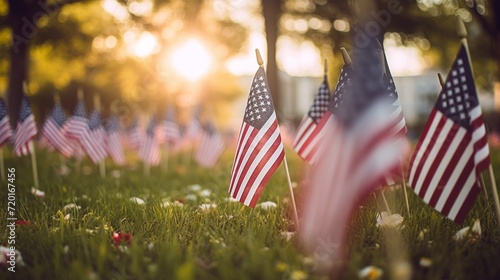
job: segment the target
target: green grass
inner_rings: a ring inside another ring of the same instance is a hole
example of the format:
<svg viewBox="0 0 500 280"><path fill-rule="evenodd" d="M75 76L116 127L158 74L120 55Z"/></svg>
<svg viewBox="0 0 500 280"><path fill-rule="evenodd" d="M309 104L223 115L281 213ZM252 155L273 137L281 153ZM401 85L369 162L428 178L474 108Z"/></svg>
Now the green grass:
<svg viewBox="0 0 500 280"><path fill-rule="evenodd" d="M0 279L289 279L325 279L315 269L312 258L301 254L295 238L287 242L281 233L293 229L293 225L283 167L274 174L259 202L270 200L277 203L278 207L269 211L257 208L253 210L239 203L225 201L230 173L232 154L226 153L216 170L205 170L192 163L190 168L182 167L183 157L171 158L169 172L162 172L161 167L153 168L149 178L144 177L140 163L122 168L114 167L108 162L108 176L104 179L99 178L98 167L83 163L89 174L73 172L65 177L56 174L60 159L58 155L38 151L41 190L45 191L45 197L39 198L31 194L32 178L29 157L14 159L7 155L5 167L16 169L16 207L18 219L29 220L31 225L16 226L16 247L23 255L25 267L16 266L16 273L11 273L4 267L0 269ZM367 201L353 219L348 241L347 270L343 276L348 279L357 278L358 271L369 264L384 270L383 279L390 278L390 264L394 257L406 257L412 268L412 279L500 279L500 227L495 218L492 204L481 195L463 225L456 225L427 206L409 189L412 216L407 215L401 190L386 191L392 210L404 216L403 227L398 231L382 231L376 227L377 204L372 200ZM476 218L480 218L483 234L478 241L457 243L451 238L457 230L474 222ZM9 232L5 226L7 214L7 182L1 182L0 243L6 245ZM124 249L115 248L111 237L113 232L132 233L132 243ZM293 182L300 182L303 165L288 151ZM210 195L204 197L188 188L192 183L210 191ZM172 202L177 199L184 199L184 207L161 207L164 201ZM218 208L208 212L200 211L199 204L216 203ZM497 150L493 157L495 170L500 174L500 154ZM426 268L419 265L421 257L431 258L432 265ZM63 206L73 202L82 208L64 211ZM138 197L146 201L143 206L130 201L130 197ZM110 177L110 170L121 170L121 178ZM422 240L417 237L424 228L429 230ZM185 199L194 194L197 200ZM70 161L67 165L73 168L75 164ZM295 192L300 196L300 188ZM63 220L68 213L69 219Z"/></svg>

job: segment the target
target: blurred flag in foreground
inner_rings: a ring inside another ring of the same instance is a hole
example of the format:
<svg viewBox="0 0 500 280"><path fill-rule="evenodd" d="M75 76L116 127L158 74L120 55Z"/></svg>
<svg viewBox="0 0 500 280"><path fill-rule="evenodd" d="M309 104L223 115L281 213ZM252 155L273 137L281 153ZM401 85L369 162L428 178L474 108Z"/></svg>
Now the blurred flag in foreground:
<svg viewBox="0 0 500 280"><path fill-rule="evenodd" d="M56 103L50 116L46 120L44 125L42 129L43 140L44 139L53 147L59 151L64 157L70 157L73 153L73 142L68 139L64 133L63 126L66 120L65 114L60 104Z"/></svg>
<svg viewBox="0 0 500 280"><path fill-rule="evenodd" d="M85 104L84 104L83 100L80 100L77 105L73 114L67 121L64 125L64 129L67 136L75 140L80 143L82 136L87 133L88 127L88 120L86 114Z"/></svg>
<svg viewBox="0 0 500 280"><path fill-rule="evenodd" d="M224 150L225 146L223 137L218 133L211 123L208 123L201 134L200 140L195 156L196 161L202 166L209 168L214 167L221 155Z"/></svg>
<svg viewBox="0 0 500 280"><path fill-rule="evenodd" d="M156 166L159 164L161 155L157 140L155 135L156 123L155 118L156 117L152 116L146 130L146 134L140 146L138 155L141 160L151 166Z"/></svg>
<svg viewBox="0 0 500 280"><path fill-rule="evenodd" d="M139 149L143 139L143 135L139 121L138 117L135 116L132 120L131 124L127 129L124 134L125 138L123 138L128 147L132 149L137 150Z"/></svg>
<svg viewBox="0 0 500 280"><path fill-rule="evenodd" d="M284 150L279 128L273 104L264 69L261 66L256 73L252 83L243 121L238 139L235 157L233 163L229 192L231 196L248 206L254 207L258 200L268 180L278 167L284 158Z"/></svg>
<svg viewBox="0 0 500 280"><path fill-rule="evenodd" d="M479 178L482 171L488 168L490 161L485 127L483 122L481 109L476 91L466 47L462 45L450 71L416 147L410 162L409 183L416 193L427 203L448 218L458 223L462 223L473 204L481 189Z"/></svg>
<svg viewBox="0 0 500 280"><path fill-rule="evenodd" d="M12 135L12 130L10 124L8 115L6 105L3 99L0 98L0 147L4 144L10 141L10 139Z"/></svg>
<svg viewBox="0 0 500 280"><path fill-rule="evenodd" d="M108 120L106 130L106 138L105 147L107 152L113 161L117 165L124 165L126 161L120 137L120 124L118 116L112 115Z"/></svg>
<svg viewBox="0 0 500 280"><path fill-rule="evenodd" d="M326 74L311 107L299 126L293 143L293 147L300 157L310 163L316 150L314 147L317 142L315 139L318 135L313 133L319 122L327 110L330 102L330 91Z"/></svg>
<svg viewBox="0 0 500 280"><path fill-rule="evenodd" d="M31 147L30 143L37 133L37 130L33 114L32 113L30 105L26 96L23 96L23 100L22 98L20 113L16 129L14 135L14 147L13 154L18 157L31 154Z"/></svg>
<svg viewBox="0 0 500 280"><path fill-rule="evenodd" d="M353 60L353 69L345 65L337 89L328 112L324 116L325 120L324 127L321 131L325 134L321 144L319 156L312 174L311 183L305 191L305 198L302 209L302 217L300 231L300 237L309 253L314 254L319 266L331 270L333 266L341 266L344 259L347 231L352 215L362 201L379 186L387 173L399 167L404 139L398 133L400 120L396 96L391 96L383 77L383 61L380 61L380 55L375 38L365 45L357 48Z"/></svg>

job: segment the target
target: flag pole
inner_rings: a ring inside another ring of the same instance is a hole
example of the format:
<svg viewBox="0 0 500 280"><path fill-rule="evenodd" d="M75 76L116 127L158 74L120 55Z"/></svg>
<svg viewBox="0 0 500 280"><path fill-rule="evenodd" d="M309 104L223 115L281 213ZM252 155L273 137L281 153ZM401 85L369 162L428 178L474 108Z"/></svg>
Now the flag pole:
<svg viewBox="0 0 500 280"><path fill-rule="evenodd" d="M490 181L490 186L491 184L493 198L496 212L497 220L500 224L500 202L494 174L492 165L491 160L488 169L488 173ZM472 62L469 51L467 37L467 31L463 22L457 14L457 32L460 39L466 50L469 62L472 70ZM471 73L474 77L473 70ZM490 145L487 142L486 145Z"/></svg>
<svg viewBox="0 0 500 280"><path fill-rule="evenodd" d="M106 177L106 172L105 159L102 159L99 163L99 167L101 179ZM101 106L100 97L97 93L95 94L94 95L94 106L96 111L100 113L101 111Z"/></svg>
<svg viewBox="0 0 500 280"><path fill-rule="evenodd" d="M34 182L34 187L38 189L39 187L38 169L37 164L35 147L33 143L33 140L30 140L29 145L28 143L29 147L31 156L32 170ZM23 83L23 89L24 93L28 93L28 88L27 83L25 80Z"/></svg>
<svg viewBox="0 0 500 280"><path fill-rule="evenodd" d="M77 91L77 101L78 103L83 102L84 96L84 92L82 87L79 87ZM81 166L82 156L79 154L75 153L77 157L76 168L78 174L81 174ZM77 140L77 145L78 153L80 153L82 148L80 144Z"/></svg>
<svg viewBox="0 0 500 280"><path fill-rule="evenodd" d="M438 79L441 87L443 87L445 82L445 81L442 75L440 74L442 73L437 73Z"/></svg>
<svg viewBox="0 0 500 280"><path fill-rule="evenodd" d="M297 208L295 199L293 191L292 183L291 182L289 170L287 162L286 155L284 155L283 161L289 189L294 213L294 217L297 230L299 227L299 221ZM259 67L263 67L263 60L261 56L259 49L255 49L257 62L259 66ZM325 65L325 70L326 68L326 63Z"/></svg>

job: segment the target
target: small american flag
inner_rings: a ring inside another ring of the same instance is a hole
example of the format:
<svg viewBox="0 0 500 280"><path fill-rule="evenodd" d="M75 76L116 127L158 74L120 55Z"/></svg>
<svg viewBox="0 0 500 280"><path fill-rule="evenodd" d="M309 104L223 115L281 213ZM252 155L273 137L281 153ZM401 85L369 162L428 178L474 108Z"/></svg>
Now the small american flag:
<svg viewBox="0 0 500 280"><path fill-rule="evenodd" d="M196 161L203 167L212 168L214 167L221 155L224 150L225 146L224 140L221 134L218 133L212 124L208 123L204 129L201 135L200 140L195 156Z"/></svg>
<svg viewBox="0 0 500 280"><path fill-rule="evenodd" d="M196 141L199 137L202 130L202 127L199 119L200 109L201 108L197 107L191 119L184 132L183 139L186 143L191 143Z"/></svg>
<svg viewBox="0 0 500 280"><path fill-rule="evenodd" d="M301 158L309 162L313 158L315 149L310 144L315 143L314 138L319 134L312 134L321 119L327 110L330 102L330 91L326 75L320 87L312 105L309 111L302 121L297 130L297 133L293 142L293 148Z"/></svg>
<svg viewBox="0 0 500 280"><path fill-rule="evenodd" d="M3 99L0 98L0 147L6 143L9 142L12 136L12 130L10 124L8 115L6 105Z"/></svg>
<svg viewBox="0 0 500 280"><path fill-rule="evenodd" d="M107 135L106 133L106 138L105 147L107 152L110 156L115 164L120 165L124 165L126 161L120 137L120 124L118 116L112 115L108 120L106 129Z"/></svg>
<svg viewBox="0 0 500 280"><path fill-rule="evenodd" d="M139 121L140 120L136 117L135 116L132 122L132 123L128 129L127 128L126 135L127 135L125 143L131 148L135 150L138 150L143 140L143 135Z"/></svg>
<svg viewBox="0 0 500 280"><path fill-rule="evenodd" d="M161 156L159 147L158 142L155 135L155 131L156 123L154 115L150 121L147 127L146 132L144 139L141 144L138 155L141 160L151 166L156 166L159 164Z"/></svg>
<svg viewBox="0 0 500 280"><path fill-rule="evenodd" d="M104 147L105 143L105 133L104 129L102 125L100 113L93 109L88 123L88 127L86 131L82 136L80 141L82 146L86 153L94 164L98 163L105 159L107 155L106 151Z"/></svg>
<svg viewBox="0 0 500 280"><path fill-rule="evenodd" d="M254 77L246 107L243 121L239 136L234 160L232 170L229 192L231 196L248 206L254 207L258 200L266 184L272 175L276 170L284 158L284 150L279 128L268 85L264 69L260 66Z"/></svg>
<svg viewBox="0 0 500 280"><path fill-rule="evenodd" d="M75 140L79 143L82 136L87 133L88 129L88 121L84 101L80 100L77 105L75 109L74 113L67 121L64 125L64 130L67 137Z"/></svg>
<svg viewBox="0 0 500 280"><path fill-rule="evenodd" d="M70 157L73 153L73 145L72 141L67 138L63 130L63 126L66 120L65 114L60 104L56 103L51 114L47 119L42 129L42 135L45 140L53 147L59 151L62 155L66 157Z"/></svg>
<svg viewBox="0 0 500 280"><path fill-rule="evenodd" d="M26 96L23 96L21 104L20 114L16 129L14 135L14 149L13 154L18 157L27 155L31 154L30 141L37 135L37 130L33 114L32 113L30 105Z"/></svg>
<svg viewBox="0 0 500 280"><path fill-rule="evenodd" d="M179 126L176 121L175 114L175 110L172 108L167 111L164 121L163 119L163 128L164 134L163 136L166 142L173 145L174 144L181 138L181 134Z"/></svg>
<svg viewBox="0 0 500 280"><path fill-rule="evenodd" d="M489 135L489 143L492 148L499 148L500 146L500 132L496 131L492 131Z"/></svg>
<svg viewBox="0 0 500 280"><path fill-rule="evenodd" d="M468 213L481 189L479 181L480 173L488 167L490 163L486 132L482 117L482 113L475 87L466 47L462 45L444 84L410 161L409 178L409 183L416 193L427 203L448 218L458 223L462 223Z"/></svg>

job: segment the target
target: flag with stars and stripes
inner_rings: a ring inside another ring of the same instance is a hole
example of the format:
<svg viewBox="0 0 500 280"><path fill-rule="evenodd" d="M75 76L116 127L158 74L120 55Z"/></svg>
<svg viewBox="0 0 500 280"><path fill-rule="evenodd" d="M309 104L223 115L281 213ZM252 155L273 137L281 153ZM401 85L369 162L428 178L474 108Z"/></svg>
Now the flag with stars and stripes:
<svg viewBox="0 0 500 280"><path fill-rule="evenodd" d="M72 139L76 141L76 142L80 144L82 136L87 133L88 127L88 122L87 115L84 102L81 99L78 103L72 116L71 115L64 125L64 130L67 137Z"/></svg>
<svg viewBox="0 0 500 280"><path fill-rule="evenodd" d="M123 139L127 146L132 149L134 150L138 150L143 140L143 132L138 117L134 117L131 124L130 125L126 130L123 136L125 136Z"/></svg>
<svg viewBox="0 0 500 280"><path fill-rule="evenodd" d="M118 116L112 115L108 120L106 128L106 132L105 145L106 151L116 165L125 165L126 161L120 136L120 124Z"/></svg>
<svg viewBox="0 0 500 280"><path fill-rule="evenodd" d="M254 207L258 200L266 184L272 175L276 170L284 158L284 150L277 119L273 105L270 91L268 86L265 71L260 66L253 80L250 91L239 136L231 174L229 190L231 196L248 206Z"/></svg>
<svg viewBox="0 0 500 280"><path fill-rule="evenodd" d="M165 117L162 124L163 136L164 141L171 145L174 145L177 141L181 139L181 134L179 126L176 121L175 112L174 108L170 108L166 113Z"/></svg>
<svg viewBox="0 0 500 280"><path fill-rule="evenodd" d="M298 141L294 146L299 155L308 162L312 164L316 163L320 154L319 149L325 135L330 134L329 129L333 126L329 125L334 121L336 113L342 105L345 94L352 88L351 77L354 71L351 66L344 65L339 76L339 79L335 89L334 94L329 103L325 112L321 116L315 115L316 121L312 130L308 132L306 141Z"/></svg>
<svg viewBox="0 0 500 280"><path fill-rule="evenodd" d="M107 155L104 145L105 145L105 132L101 120L101 115L97 110L93 110L91 113L88 124L87 130L82 134L80 142L82 146L86 153L94 164L98 163L105 159Z"/></svg>
<svg viewBox="0 0 500 280"><path fill-rule="evenodd" d="M146 133L142 142L140 146L138 155L141 160L151 166L157 166L160 161L161 155L157 139L155 133L156 125L156 121L154 115L150 121L146 129Z"/></svg>
<svg viewBox="0 0 500 280"><path fill-rule="evenodd" d="M324 125L320 132L325 134L321 142L317 159L311 175L310 184L306 186L304 199L301 207L302 219L299 234L305 249L327 257L323 260L329 264L342 259L347 237L346 229L359 204L375 190L389 173L399 167L404 139L399 132L402 122L396 96L389 90L384 77L384 61L379 58L382 50L378 49L376 39L372 37L367 44L355 47L352 68L345 65L328 111L318 125ZM324 241L339 244L339 248L327 248L328 252L320 251L325 249L319 242Z"/></svg>
<svg viewBox="0 0 500 280"><path fill-rule="evenodd" d="M42 141L44 138L47 142L64 156L69 158L73 153L73 142L67 138L64 132L63 127L66 120L66 116L60 104L56 103L51 114L47 119L42 129Z"/></svg>
<svg viewBox="0 0 500 280"><path fill-rule="evenodd" d="M462 223L468 213L481 189L480 184L480 174L490 165L489 151L486 132L482 117L482 113L477 94L466 47L462 44L460 49L432 111L415 149L410 162L409 177L409 184L418 195L428 204L445 216L458 223Z"/></svg>
<svg viewBox="0 0 500 280"><path fill-rule="evenodd" d="M31 147L30 143L37 133L37 130L33 114L32 113L30 105L26 96L23 96L18 122L14 134L14 147L13 154L18 157L27 155L31 154Z"/></svg>
<svg viewBox="0 0 500 280"><path fill-rule="evenodd" d="M5 144L9 142L12 136L12 130L10 124L9 117L7 113L7 110L6 105L3 99L1 97L0 100L0 147Z"/></svg>
<svg viewBox="0 0 500 280"><path fill-rule="evenodd" d="M223 151L225 147L224 139L220 133L218 133L211 123L208 123L201 134L200 140L195 156L196 161L203 167L212 168L215 166Z"/></svg>
<svg viewBox="0 0 500 280"><path fill-rule="evenodd" d="M328 106L330 102L330 91L326 75L325 76L311 107L309 111L302 121L298 128L293 144L294 149L302 159L310 162L313 157L315 150L313 147L314 143L318 143L314 139L319 135L313 133L319 122L328 109ZM343 78L341 74L341 79Z"/></svg>

